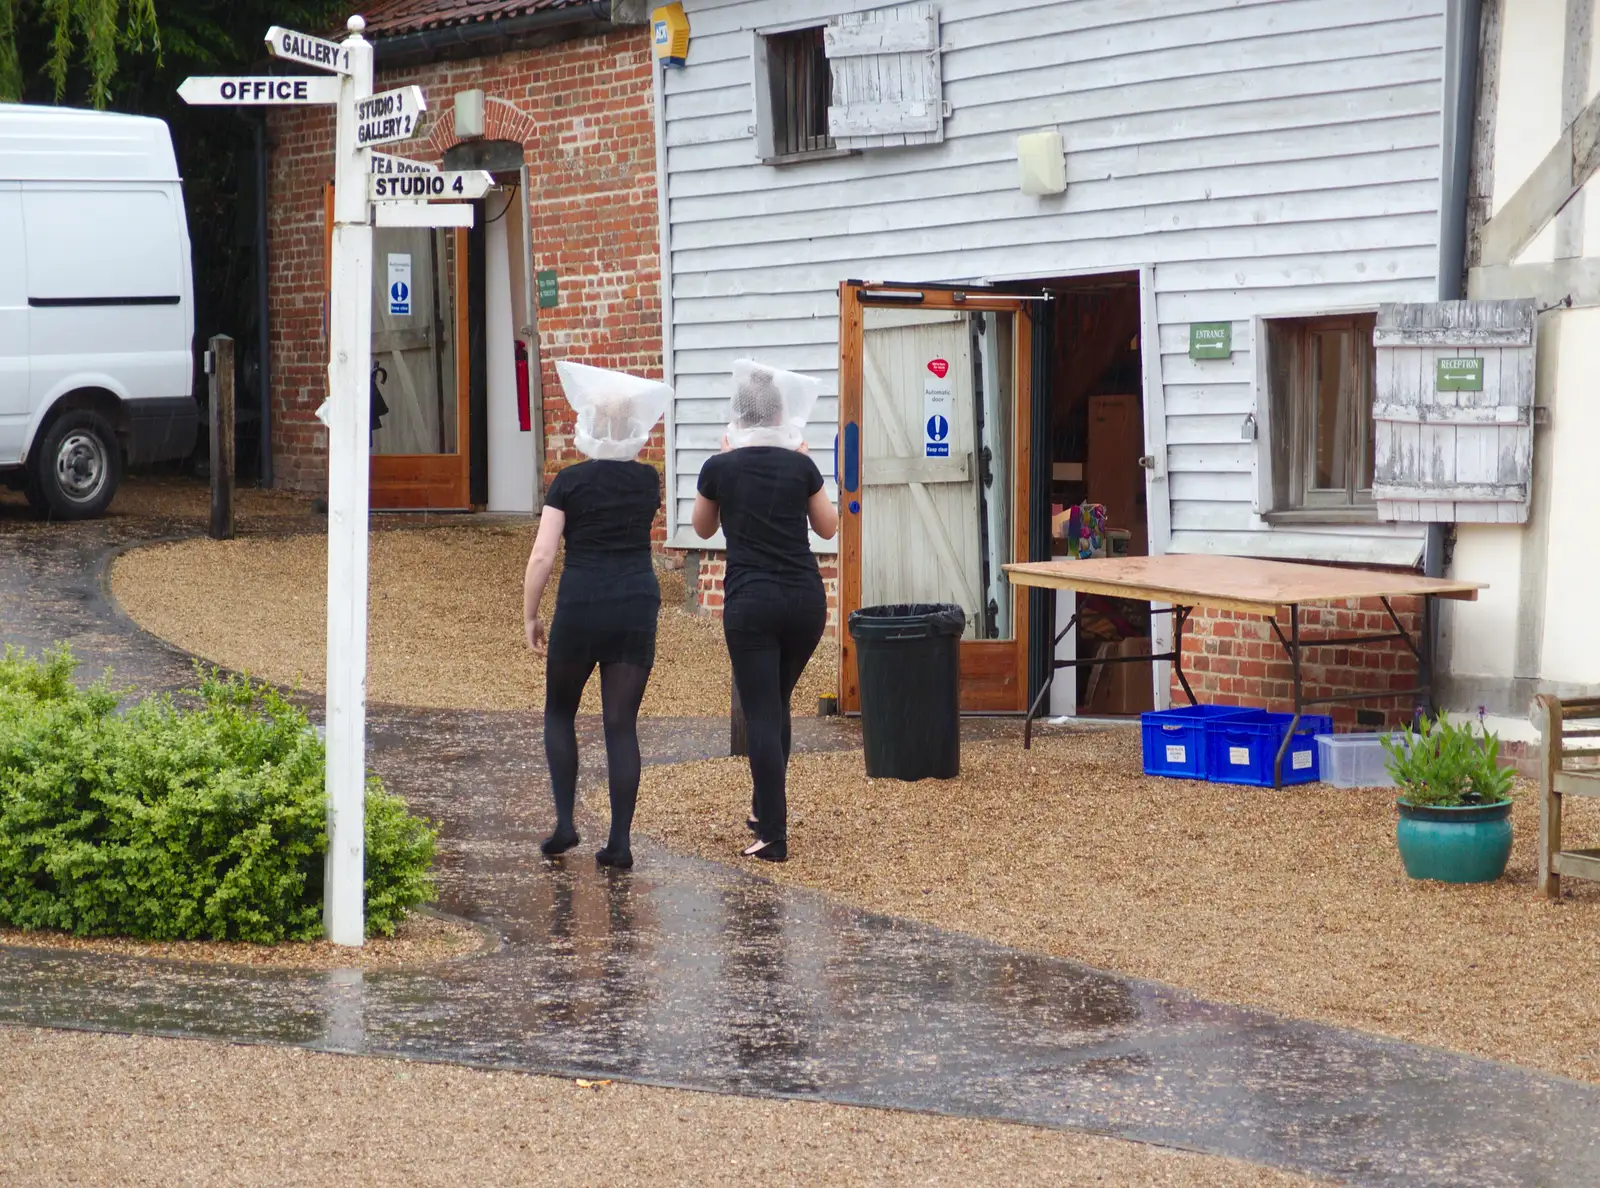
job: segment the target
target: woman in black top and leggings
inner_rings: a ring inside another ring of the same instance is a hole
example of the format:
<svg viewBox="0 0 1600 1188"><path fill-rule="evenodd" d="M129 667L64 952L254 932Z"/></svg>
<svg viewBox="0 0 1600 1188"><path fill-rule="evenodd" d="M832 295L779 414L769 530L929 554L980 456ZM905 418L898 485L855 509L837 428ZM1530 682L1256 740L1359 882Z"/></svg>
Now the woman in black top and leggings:
<svg viewBox="0 0 1600 1188"><path fill-rule="evenodd" d="M611 810L610 836L595 858L601 865L628 869L633 863L630 834L641 770L636 721L654 658L660 593L651 558L651 528L661 501L659 472L634 460L671 396L667 386L618 373L561 362L556 365L566 394L579 416L573 444L592 459L561 470L549 487L525 577L525 632L533 652L546 655L545 743L557 816L555 831L540 844L547 857L561 854L580 843L573 820L579 759L575 723L583 690L595 667L599 667ZM567 554L548 636L538 610L562 538Z"/></svg>
<svg viewBox="0 0 1600 1188"><path fill-rule="evenodd" d="M806 528L829 540L837 530L837 512L824 491L822 476L794 431L795 445L735 445L746 434L758 440L782 440L787 413L780 386L789 380L815 382L762 367L737 364L732 426L721 453L707 460L700 473L692 526L703 539L714 535L720 522L727 544L723 622L735 682L746 719L754 814L748 825L758 837L743 855L774 862L787 858L786 768L791 746L790 698L825 629L827 612L825 592Z"/></svg>

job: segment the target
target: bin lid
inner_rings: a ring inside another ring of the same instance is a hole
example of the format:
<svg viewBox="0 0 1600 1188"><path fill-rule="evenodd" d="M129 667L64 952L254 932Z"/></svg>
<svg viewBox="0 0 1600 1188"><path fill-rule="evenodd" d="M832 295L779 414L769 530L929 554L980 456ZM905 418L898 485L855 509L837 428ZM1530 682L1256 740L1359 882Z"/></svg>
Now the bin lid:
<svg viewBox="0 0 1600 1188"><path fill-rule="evenodd" d="M950 636L959 637L965 633L967 622L966 611L957 604L909 603L864 607L851 612L848 618L848 626L853 639L919 638L929 636Z"/></svg>

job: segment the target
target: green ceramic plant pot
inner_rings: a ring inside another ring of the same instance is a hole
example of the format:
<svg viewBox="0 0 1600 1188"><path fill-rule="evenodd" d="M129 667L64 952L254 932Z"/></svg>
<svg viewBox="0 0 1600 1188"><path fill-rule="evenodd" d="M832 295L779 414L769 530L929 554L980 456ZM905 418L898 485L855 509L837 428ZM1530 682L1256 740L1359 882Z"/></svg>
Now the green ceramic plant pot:
<svg viewBox="0 0 1600 1188"><path fill-rule="evenodd" d="M1511 801L1479 806L1439 807L1415 805L1402 798L1396 801L1400 816L1396 833L1398 846L1406 872L1412 878L1465 884L1495 881L1504 873L1512 847Z"/></svg>

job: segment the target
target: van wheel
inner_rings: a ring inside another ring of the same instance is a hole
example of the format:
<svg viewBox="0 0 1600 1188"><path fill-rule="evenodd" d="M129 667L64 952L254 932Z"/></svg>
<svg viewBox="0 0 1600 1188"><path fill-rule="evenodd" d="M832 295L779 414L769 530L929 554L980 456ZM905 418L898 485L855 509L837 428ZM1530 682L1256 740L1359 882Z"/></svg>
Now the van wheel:
<svg viewBox="0 0 1600 1188"><path fill-rule="evenodd" d="M111 501L121 480L123 465L120 445L110 424L97 413L82 409L66 411L52 423L39 443L30 467L29 501L40 514L59 520L83 520L101 515Z"/></svg>

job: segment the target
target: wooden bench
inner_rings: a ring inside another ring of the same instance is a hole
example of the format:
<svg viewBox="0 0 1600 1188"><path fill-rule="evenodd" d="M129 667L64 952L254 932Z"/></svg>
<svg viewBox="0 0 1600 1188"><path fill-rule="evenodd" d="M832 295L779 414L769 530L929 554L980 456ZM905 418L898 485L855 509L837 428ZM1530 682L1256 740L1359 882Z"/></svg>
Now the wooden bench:
<svg viewBox="0 0 1600 1188"><path fill-rule="evenodd" d="M1543 693L1535 698L1535 717L1541 730L1540 805L1538 868L1539 890L1548 898L1558 898L1562 875L1600 881L1600 849L1562 850L1562 798L1568 796L1600 797L1600 697L1563 700Z"/></svg>

